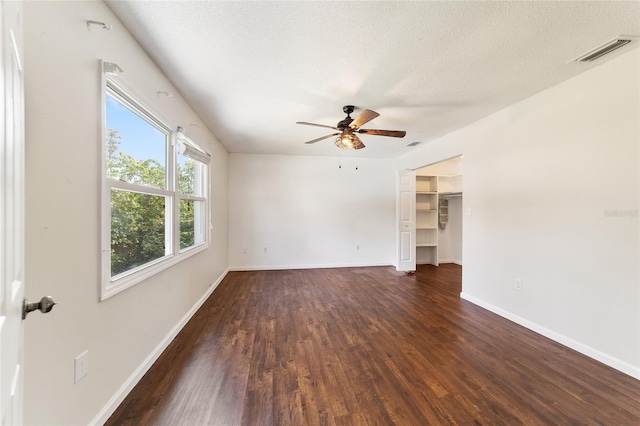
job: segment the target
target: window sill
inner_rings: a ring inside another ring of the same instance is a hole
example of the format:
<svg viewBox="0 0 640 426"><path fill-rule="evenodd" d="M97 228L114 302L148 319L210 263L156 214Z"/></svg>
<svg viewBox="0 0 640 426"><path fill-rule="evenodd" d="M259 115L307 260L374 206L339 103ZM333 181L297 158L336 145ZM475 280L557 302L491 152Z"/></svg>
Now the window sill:
<svg viewBox="0 0 640 426"><path fill-rule="evenodd" d="M194 255L204 251L209 247L206 242L201 244L184 250L177 255L173 255L161 258L139 269L115 279L110 279L108 283L103 283L102 291L100 296L99 301L103 301L173 266Z"/></svg>

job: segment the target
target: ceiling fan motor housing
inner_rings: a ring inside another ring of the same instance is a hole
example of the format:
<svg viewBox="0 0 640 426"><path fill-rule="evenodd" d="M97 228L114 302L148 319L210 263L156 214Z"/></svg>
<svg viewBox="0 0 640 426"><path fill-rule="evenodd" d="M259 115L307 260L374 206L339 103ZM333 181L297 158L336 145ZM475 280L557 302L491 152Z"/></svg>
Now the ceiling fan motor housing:
<svg viewBox="0 0 640 426"><path fill-rule="evenodd" d="M347 117L338 123L336 127L337 127L341 130L343 130L349 127L349 126L353 120L350 116L350 115L355 109L356 108L352 105L345 105L343 108L343 112L347 114Z"/></svg>
<svg viewBox="0 0 640 426"><path fill-rule="evenodd" d="M343 130L347 129L353 120L351 117L348 117L343 120L339 122L336 126L338 129Z"/></svg>

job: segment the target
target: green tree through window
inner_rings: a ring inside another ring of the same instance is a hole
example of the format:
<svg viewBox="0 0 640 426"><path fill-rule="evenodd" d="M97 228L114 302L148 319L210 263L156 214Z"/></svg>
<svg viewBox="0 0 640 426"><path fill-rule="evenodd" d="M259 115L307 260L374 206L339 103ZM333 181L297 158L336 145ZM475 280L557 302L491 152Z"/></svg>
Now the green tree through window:
<svg viewBox="0 0 640 426"><path fill-rule="evenodd" d="M116 275L161 257L165 255L165 217L166 197L162 196L112 189L111 194L111 276ZM137 160L132 156L126 153L118 151L121 138L117 130L108 128L106 133L107 159L107 177L138 185L143 182L156 187L163 187L165 179L165 168L155 159Z"/></svg>
<svg viewBox="0 0 640 426"><path fill-rule="evenodd" d="M111 276L116 275L164 256L165 252L165 221L166 197L162 196L112 189L111 194ZM106 129L107 177L135 184L145 184L155 187L163 187L166 173L165 168L156 159L138 160L128 154L117 150L122 139L116 129ZM197 201L181 199L179 203L180 231L180 249L187 248L195 244L195 209ZM193 160L187 159L177 164L177 177L178 191L183 194L194 194L195 165Z"/></svg>

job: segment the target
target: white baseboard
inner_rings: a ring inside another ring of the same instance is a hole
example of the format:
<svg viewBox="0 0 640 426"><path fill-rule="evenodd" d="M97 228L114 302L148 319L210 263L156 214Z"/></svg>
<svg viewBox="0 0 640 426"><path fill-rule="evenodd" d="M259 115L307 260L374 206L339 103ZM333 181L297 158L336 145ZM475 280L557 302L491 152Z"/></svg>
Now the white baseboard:
<svg viewBox="0 0 640 426"><path fill-rule="evenodd" d="M169 332L164 338L131 375L111 398L90 423L90 425L103 425L115 411L122 402L149 369L192 317L226 276L230 269L226 269L220 276L209 288L205 293Z"/></svg>
<svg viewBox="0 0 640 426"><path fill-rule="evenodd" d="M456 264L462 266L462 262L461 260L449 259L443 259L438 261L438 263L442 264L443 263L451 263Z"/></svg>
<svg viewBox="0 0 640 426"><path fill-rule="evenodd" d="M505 310L461 291L461 298L501 316L522 326L585 355L615 369L632 377L640 380L640 367L628 363L561 334Z"/></svg>
<svg viewBox="0 0 640 426"><path fill-rule="evenodd" d="M320 269L337 268L362 267L393 266L387 263L370 263L366 264L323 264L301 265L274 265L252 266L241 266L229 267L228 271L251 271L274 270L303 269Z"/></svg>

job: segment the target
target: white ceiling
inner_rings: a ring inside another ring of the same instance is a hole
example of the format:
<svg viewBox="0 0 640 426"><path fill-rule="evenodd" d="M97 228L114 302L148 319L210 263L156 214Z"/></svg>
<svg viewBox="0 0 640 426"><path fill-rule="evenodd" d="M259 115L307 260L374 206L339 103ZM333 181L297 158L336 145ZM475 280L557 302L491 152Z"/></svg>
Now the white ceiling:
<svg viewBox="0 0 640 426"><path fill-rule="evenodd" d="M575 63L570 60L618 35L640 35L640 2L515 1L499 2L459 1L391 2L318 2L110 1L106 3L171 80L229 152L305 155L343 155L330 138L310 146L302 143L333 132L329 129L294 124L297 120L332 125L343 119L342 106L348 104L377 111L381 116L362 127L408 131L404 139L361 135L366 148L355 152L358 156L391 158L413 149L406 144L416 141L426 143L598 65L633 47L627 47L592 63Z"/></svg>

